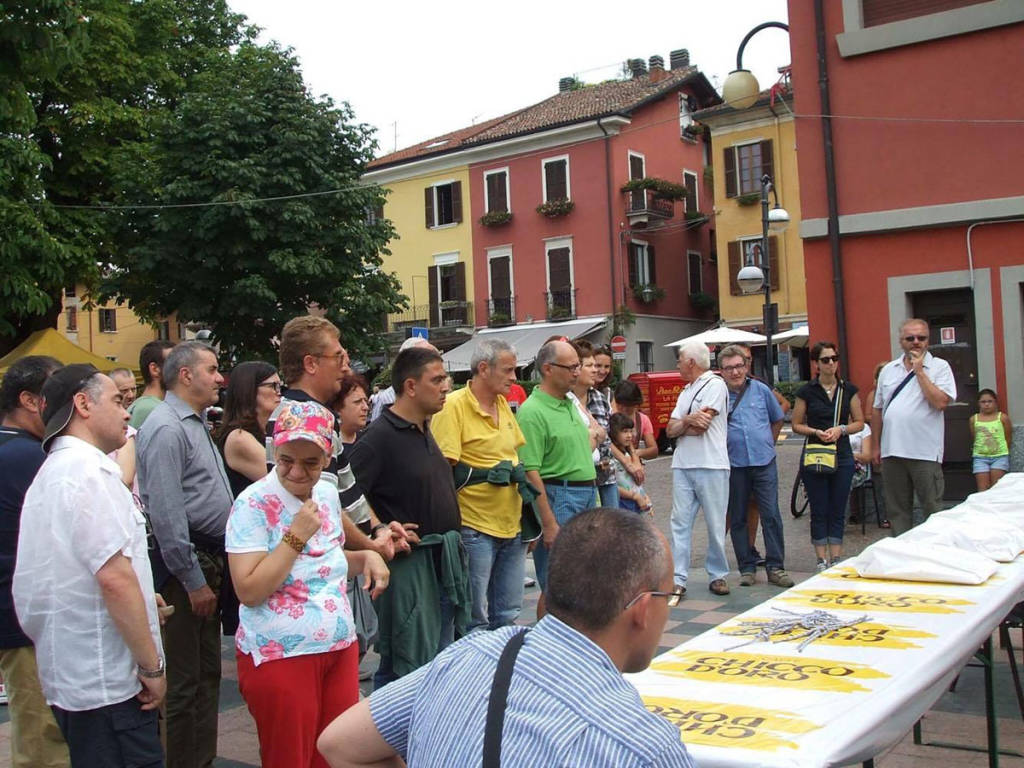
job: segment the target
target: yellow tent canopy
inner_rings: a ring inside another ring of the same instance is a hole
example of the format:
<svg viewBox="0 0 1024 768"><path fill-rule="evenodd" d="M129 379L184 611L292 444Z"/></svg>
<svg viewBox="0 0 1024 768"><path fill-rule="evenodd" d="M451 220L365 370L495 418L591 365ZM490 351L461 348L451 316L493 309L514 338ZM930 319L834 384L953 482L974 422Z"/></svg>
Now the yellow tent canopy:
<svg viewBox="0 0 1024 768"><path fill-rule="evenodd" d="M34 355L50 355L65 365L75 363L92 363L99 371L108 372L119 367L125 367L120 364L93 353L75 344L55 329L44 329L33 333L17 347L0 359L0 379L14 362L24 357Z"/></svg>

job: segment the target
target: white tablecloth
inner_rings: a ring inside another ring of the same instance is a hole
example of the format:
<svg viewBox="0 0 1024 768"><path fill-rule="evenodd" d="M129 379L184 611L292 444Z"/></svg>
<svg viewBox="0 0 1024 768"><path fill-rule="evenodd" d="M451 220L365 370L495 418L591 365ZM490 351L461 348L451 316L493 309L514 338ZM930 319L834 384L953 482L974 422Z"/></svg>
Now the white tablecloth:
<svg viewBox="0 0 1024 768"><path fill-rule="evenodd" d="M702 768L721 766L828 766L858 763L877 755L899 742L926 711L936 702L959 671L1015 604L1024 599L1024 555L1000 566L986 583L974 586L866 579L840 564L656 658L646 672L628 676L649 706L680 726L682 738ZM801 612L823 609L847 619L867 614L872 620L816 641L797 653L797 642L756 643L728 650L744 641L744 622L783 617L773 606ZM990 512L995 507L1023 509L1024 477L1010 474L990 492L974 495L957 510L968 513L974 503Z"/></svg>

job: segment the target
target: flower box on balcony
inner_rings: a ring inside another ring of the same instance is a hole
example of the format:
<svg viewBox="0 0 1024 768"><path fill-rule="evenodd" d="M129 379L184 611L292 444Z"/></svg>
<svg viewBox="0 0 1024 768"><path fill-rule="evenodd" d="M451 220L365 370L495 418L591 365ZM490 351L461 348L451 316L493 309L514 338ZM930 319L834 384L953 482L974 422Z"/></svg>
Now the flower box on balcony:
<svg viewBox="0 0 1024 768"><path fill-rule="evenodd" d="M758 204L761 202L761 194L757 192L737 196L735 199L738 205L743 206L750 206Z"/></svg>
<svg viewBox="0 0 1024 768"><path fill-rule="evenodd" d="M632 180L623 185L620 191L624 193L650 189L658 198L675 201L685 199L688 193L686 187L663 179L652 177Z"/></svg>
<svg viewBox="0 0 1024 768"><path fill-rule="evenodd" d="M574 209L574 201L563 199L552 200L537 206L536 211L540 214L550 218L555 218L566 215Z"/></svg>
<svg viewBox="0 0 1024 768"><path fill-rule="evenodd" d="M642 303L650 304L665 298L665 290L652 283L641 285L633 286L633 293L635 298Z"/></svg>
<svg viewBox="0 0 1024 768"><path fill-rule="evenodd" d="M491 211L480 217L479 222L482 226L489 227L495 227L503 225L509 222L512 218L512 213L507 211Z"/></svg>

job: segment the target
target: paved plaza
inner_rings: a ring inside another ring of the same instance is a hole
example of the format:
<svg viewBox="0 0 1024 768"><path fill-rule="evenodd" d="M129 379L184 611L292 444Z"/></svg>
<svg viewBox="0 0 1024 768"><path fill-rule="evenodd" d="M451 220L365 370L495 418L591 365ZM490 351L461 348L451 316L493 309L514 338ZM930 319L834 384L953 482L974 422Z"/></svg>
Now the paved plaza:
<svg viewBox="0 0 1024 768"><path fill-rule="evenodd" d="M691 568L687 599L672 611L658 652L663 652L776 595L781 590L766 583L763 570L758 571L758 584L749 588L740 588L730 544L726 545L732 567L729 596L719 597L707 591L707 577L701 568ZM923 719L924 739L984 746L985 726L982 670L970 667L962 674L956 692L946 694ZM232 640L223 640L223 676L221 698L220 733L217 768L249 768L260 765L255 726L238 691ZM808 515L793 519L789 511L790 495L802 442L784 433L779 445L780 499L787 548L786 567L797 583L813 575L815 558L809 542ZM942 765L951 768L981 767L989 764L984 753L914 745L910 734L892 750L876 758L876 765L891 768ZM1000 746L1024 754L1024 725L1014 697L1006 654L995 639L997 710L1000 715ZM655 517L660 528L668 535L671 491L670 457L662 457L649 463L647 488L655 505ZM876 525L871 514L864 536L859 526L847 526L847 554L854 555L886 533ZM5 708L0 708L0 768L9 766L8 722ZM695 527L694 562L702 562L707 540L702 518ZM539 591L534 587L527 590L522 623L533 623ZM1001 766L1024 766L1024 758L1003 755ZM1011 636L1019 659L1023 637L1015 629ZM371 667L377 662L371 651L364 660L364 666ZM369 682L362 683L365 694L369 692ZM532 571L532 560L528 560L528 569Z"/></svg>

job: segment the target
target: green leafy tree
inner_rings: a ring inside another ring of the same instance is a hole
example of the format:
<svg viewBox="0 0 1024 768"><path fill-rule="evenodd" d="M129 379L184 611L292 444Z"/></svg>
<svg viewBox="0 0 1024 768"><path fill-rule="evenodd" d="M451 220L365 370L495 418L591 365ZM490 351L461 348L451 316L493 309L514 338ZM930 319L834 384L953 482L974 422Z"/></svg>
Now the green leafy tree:
<svg viewBox="0 0 1024 768"><path fill-rule="evenodd" d="M50 166L50 159L43 153L32 135L38 124L31 96L52 83L75 60L83 40L82 23L72 6L61 0L28 0L0 6L0 355L5 353L33 331L50 324L45 315L53 309L51 294L55 285L58 293L67 275L88 262L84 256L51 230L59 215L47 200L41 176Z"/></svg>
<svg viewBox="0 0 1024 768"><path fill-rule="evenodd" d="M317 305L343 329L343 342L358 353L372 350L381 317L403 303L396 278L381 271L381 256L394 233L389 221L369 218L366 213L384 204L380 189L360 184L359 177L375 148L370 127L354 123L350 107L308 94L294 56L277 48L244 42L233 52L211 55L202 65L154 140L121 155L119 187L124 205L140 204L123 218L122 251L103 284L103 294L130 300L136 311L150 318L173 313L206 326L231 356L238 358L272 356L272 339L287 320ZM164 208L141 207L155 202Z"/></svg>

